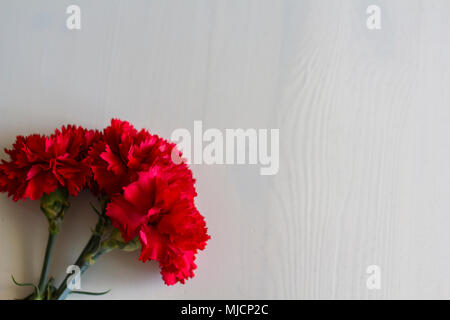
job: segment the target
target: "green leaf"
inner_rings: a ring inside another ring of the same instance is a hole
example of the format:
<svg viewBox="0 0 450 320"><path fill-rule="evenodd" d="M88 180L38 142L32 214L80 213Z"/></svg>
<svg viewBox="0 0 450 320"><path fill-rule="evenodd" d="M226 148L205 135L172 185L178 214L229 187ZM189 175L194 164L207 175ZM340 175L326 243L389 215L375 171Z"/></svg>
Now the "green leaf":
<svg viewBox="0 0 450 320"><path fill-rule="evenodd" d="M69 294L80 294L89 295L98 296L106 294L110 292L111 290L110 288L109 290L102 292L96 292L80 291L70 291Z"/></svg>
<svg viewBox="0 0 450 320"><path fill-rule="evenodd" d="M39 296L39 290L37 286L32 283L21 283L17 282L13 276L12 274L11 276L13 281L15 285L23 287L28 286L30 286L34 288L38 296Z"/></svg>
<svg viewBox="0 0 450 320"><path fill-rule="evenodd" d="M96 208L92 202L90 202L90 205L94 211L95 211L98 216L102 216L101 215L100 211Z"/></svg>

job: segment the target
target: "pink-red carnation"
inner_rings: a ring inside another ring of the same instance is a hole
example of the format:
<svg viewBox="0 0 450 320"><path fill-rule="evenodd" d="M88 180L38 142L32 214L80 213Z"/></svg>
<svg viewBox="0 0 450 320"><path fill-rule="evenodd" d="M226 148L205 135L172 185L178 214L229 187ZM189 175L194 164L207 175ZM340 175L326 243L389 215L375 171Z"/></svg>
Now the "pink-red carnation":
<svg viewBox="0 0 450 320"><path fill-rule="evenodd" d="M176 145L156 136L143 129L138 132L132 125L125 121L113 119L110 126L105 129L103 133L103 139L94 145L90 153L91 163L95 181L106 195L112 195L123 192L123 187L137 180L139 172L146 171L153 166L158 165L170 165L173 163L171 159L172 151ZM192 187L194 182L191 170L183 163L173 170L178 171L184 171L185 178L192 181Z"/></svg>
<svg viewBox="0 0 450 320"><path fill-rule="evenodd" d="M4 150L10 157L9 161L2 160L0 167L0 191L12 196L14 201L29 198L33 200L40 199L44 193L50 193L60 187L66 187L71 195L77 195L86 185L91 176L89 161L86 157L90 146L100 138L100 134L93 130L87 130L81 127L69 125L56 130L52 135L46 136L35 134L27 136L18 136L12 148Z"/></svg>
<svg viewBox="0 0 450 320"><path fill-rule="evenodd" d="M170 166L153 166L148 171L139 173L137 180L124 188L123 194L118 194L112 197L105 214L112 219L114 226L120 230L124 239L128 241L138 237L142 247L140 261L157 260L161 268L161 273L166 284L171 285L177 282L184 283L185 279L193 277L193 271L196 267L194 261L197 250L203 250L209 237L203 216L199 213L194 204L192 193L193 188L191 175L186 172L186 176L180 175L176 169L177 165Z"/></svg>

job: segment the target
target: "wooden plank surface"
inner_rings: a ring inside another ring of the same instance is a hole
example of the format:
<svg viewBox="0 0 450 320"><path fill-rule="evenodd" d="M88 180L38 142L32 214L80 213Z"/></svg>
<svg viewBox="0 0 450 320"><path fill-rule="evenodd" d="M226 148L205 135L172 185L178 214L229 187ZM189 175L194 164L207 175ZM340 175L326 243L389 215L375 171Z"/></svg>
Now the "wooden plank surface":
<svg viewBox="0 0 450 320"><path fill-rule="evenodd" d="M71 0L46 1L0 0L0 148L9 146L17 134L45 133L67 122L102 129L112 117L120 117L168 138L175 128L193 129L194 120L202 120L205 128L280 128L280 172L274 176L261 176L256 165L193 165L198 182L198 205L207 220L212 238L206 250L199 255L197 276L184 286L164 287L156 265L137 262L137 254L116 252L105 257L82 278L82 289L97 291L113 289L105 298L263 298L330 299L450 298L450 107L449 103L450 67L450 3L444 0L346 1L259 0L77 1L82 13L82 30L67 31L65 11ZM28 291L14 286L9 278L12 273L20 281L38 281L46 234L46 222L38 211L38 204L30 201L15 203L0 195L0 299L19 297ZM59 280L84 244L96 219L86 205L87 193L74 201L57 244L51 271ZM381 7L382 29L368 31L366 8L373 3ZM381 290L368 290L366 267L377 264L381 271Z"/></svg>

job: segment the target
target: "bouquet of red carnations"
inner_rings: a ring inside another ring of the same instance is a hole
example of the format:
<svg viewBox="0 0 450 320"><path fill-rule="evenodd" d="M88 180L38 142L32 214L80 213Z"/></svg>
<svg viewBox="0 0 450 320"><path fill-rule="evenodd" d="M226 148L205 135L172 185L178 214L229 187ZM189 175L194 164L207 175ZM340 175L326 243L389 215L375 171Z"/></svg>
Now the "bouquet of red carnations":
<svg viewBox="0 0 450 320"><path fill-rule="evenodd" d="M184 161L178 161L182 156L174 144L144 130L138 131L129 122L113 119L110 125L101 132L71 125L64 126L49 136L37 134L17 137L12 149L4 149L11 159L0 164L0 192L6 192L16 201L24 199L40 200L40 207L49 222L49 236L39 284L13 282L19 285L34 287L33 292L24 299L43 300L65 299L69 293L96 294L69 289L67 276L59 286L55 286L53 278L49 277L49 266L53 247L64 217L70 205L69 196L77 196L82 189L89 189L98 199L98 205L91 205L98 217L98 221L89 240L74 264L83 272L97 261L100 256L114 249L129 250L140 250L140 261L155 260L159 262L163 280L169 286L194 276L196 253L204 248L209 237L204 219L196 208L194 201L196 194L192 172Z"/></svg>

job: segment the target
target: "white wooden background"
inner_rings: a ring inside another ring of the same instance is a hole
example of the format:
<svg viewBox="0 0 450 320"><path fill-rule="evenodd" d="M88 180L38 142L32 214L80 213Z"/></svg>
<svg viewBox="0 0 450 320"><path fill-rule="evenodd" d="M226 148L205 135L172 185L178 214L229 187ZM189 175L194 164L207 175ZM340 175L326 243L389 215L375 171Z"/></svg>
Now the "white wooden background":
<svg viewBox="0 0 450 320"><path fill-rule="evenodd" d="M212 238L206 250L199 255L196 277L184 286L166 287L161 281L157 264L137 262L137 253L116 252L102 258L82 279L82 288L95 291L113 289L105 298L177 299L182 298L254 298L339 299L450 298L450 18L450 1L441 0L309 0L148 0L44 1L0 0L0 148L9 147L17 134L46 133L65 123L75 123L92 128L103 128L111 117L120 117L168 138L175 128L193 128L193 120L202 120L205 128L280 128L281 147L279 175L260 176L258 166L192 166L198 181L198 206L206 218ZM38 203L30 201L15 203L2 194L0 200L0 299L23 297L29 290L12 285L11 273L20 281L38 281L46 237L46 221L38 210ZM87 203L87 193L74 201L58 241L51 271L59 280L84 244L95 221ZM372 32L366 28L366 8L373 3L382 9L382 30ZM66 7L72 3L81 6L82 30L66 30ZM370 290L366 286L366 267L375 264L381 267L381 290Z"/></svg>

